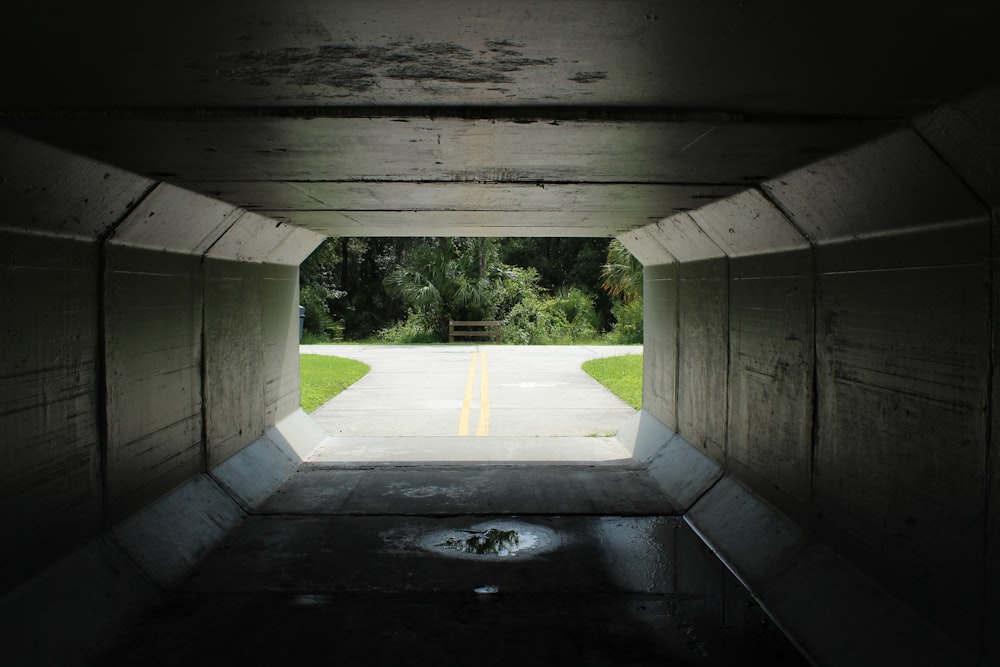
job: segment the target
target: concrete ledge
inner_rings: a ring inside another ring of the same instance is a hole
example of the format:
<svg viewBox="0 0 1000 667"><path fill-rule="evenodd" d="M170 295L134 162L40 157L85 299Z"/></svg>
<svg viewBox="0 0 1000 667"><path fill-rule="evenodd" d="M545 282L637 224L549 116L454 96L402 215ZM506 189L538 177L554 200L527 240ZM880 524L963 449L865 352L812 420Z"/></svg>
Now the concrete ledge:
<svg viewBox="0 0 1000 667"><path fill-rule="evenodd" d="M722 470L719 465L676 434L647 465L647 471L662 490L682 511L686 511L722 477Z"/></svg>
<svg viewBox="0 0 1000 667"><path fill-rule="evenodd" d="M127 627L145 610L158 601L160 592L132 560L107 538L99 538L89 543L38 576L26 582L0 599L0 618L3 624L3 663L11 667L46 665L84 665L110 647L123 628Z"/></svg>
<svg viewBox="0 0 1000 667"><path fill-rule="evenodd" d="M328 436L321 426L299 407L290 414L278 420L273 429L276 433L275 444L287 452L290 456L294 455L301 461L306 459Z"/></svg>
<svg viewBox="0 0 1000 667"><path fill-rule="evenodd" d="M242 520L244 514L234 500L206 475L201 475L182 486L155 504L126 519L112 529L112 536L118 543L159 586L166 588L172 587L234 527Z"/></svg>
<svg viewBox="0 0 1000 667"><path fill-rule="evenodd" d="M663 492L679 509L682 513L686 511L722 477L722 468L716 463L645 410L641 410L635 417L625 424L616 436L626 450L631 453L635 461L646 465L646 470Z"/></svg>
<svg viewBox="0 0 1000 667"><path fill-rule="evenodd" d="M977 665L973 655L828 548L810 537L803 529L732 478L721 479L688 512L683 518L745 585L789 637L814 664L836 666L903 664L910 665Z"/></svg>
<svg viewBox="0 0 1000 667"><path fill-rule="evenodd" d="M876 583L822 545L814 542L783 564L781 571L766 582L758 593L765 608L782 629L814 664L840 666L916 665L930 667L943 665L968 666L979 664L975 656L884 590Z"/></svg>
<svg viewBox="0 0 1000 667"><path fill-rule="evenodd" d="M671 429L645 410L640 410L635 416L623 425L616 435L617 439L636 461L640 463L648 463L668 442L675 434Z"/></svg>
<svg viewBox="0 0 1000 667"><path fill-rule="evenodd" d="M212 475L218 483L247 509L255 507L272 495L281 484L295 471L302 461L328 436L306 413L299 409L270 429L260 438L215 468Z"/></svg>

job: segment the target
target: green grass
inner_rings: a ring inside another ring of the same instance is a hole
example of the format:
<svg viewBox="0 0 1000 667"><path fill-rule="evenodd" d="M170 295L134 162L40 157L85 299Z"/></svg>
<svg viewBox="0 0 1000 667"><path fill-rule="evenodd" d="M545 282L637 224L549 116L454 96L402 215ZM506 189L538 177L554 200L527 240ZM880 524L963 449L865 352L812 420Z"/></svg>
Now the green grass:
<svg viewBox="0 0 1000 667"><path fill-rule="evenodd" d="M301 406L308 414L324 403L334 397L368 373L371 368L367 364L354 360L334 356L303 354L300 359Z"/></svg>
<svg viewBox="0 0 1000 667"><path fill-rule="evenodd" d="M617 396L637 410L641 408L642 400L642 378L643 372L642 355L625 355L588 360L582 364L582 369Z"/></svg>

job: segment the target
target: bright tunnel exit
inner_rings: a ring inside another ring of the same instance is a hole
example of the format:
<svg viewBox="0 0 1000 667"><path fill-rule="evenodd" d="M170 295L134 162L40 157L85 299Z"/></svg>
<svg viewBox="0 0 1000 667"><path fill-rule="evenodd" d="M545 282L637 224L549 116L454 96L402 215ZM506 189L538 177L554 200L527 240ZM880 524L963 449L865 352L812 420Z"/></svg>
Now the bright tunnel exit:
<svg viewBox="0 0 1000 667"><path fill-rule="evenodd" d="M301 346L303 354L326 354L360 360L372 368L366 376L310 415L329 436L308 460L317 462L410 461L608 461L629 459L631 454L614 438L621 427L636 416L636 410L619 399L580 368L588 359L642 353L642 346L523 346L455 344L400 346L339 344Z"/></svg>

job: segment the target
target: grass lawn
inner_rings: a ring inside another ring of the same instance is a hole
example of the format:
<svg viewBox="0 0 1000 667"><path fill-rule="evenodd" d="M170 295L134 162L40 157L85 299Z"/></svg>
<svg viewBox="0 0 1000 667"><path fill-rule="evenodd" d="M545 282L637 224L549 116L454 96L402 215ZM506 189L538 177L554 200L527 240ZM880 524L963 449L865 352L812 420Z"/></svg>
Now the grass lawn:
<svg viewBox="0 0 1000 667"><path fill-rule="evenodd" d="M334 356L302 354L300 360L301 406L308 414L366 375L370 369L367 364L354 360Z"/></svg>
<svg viewBox="0 0 1000 667"><path fill-rule="evenodd" d="M582 369L620 398L637 410L641 408L642 400L642 378L643 374L642 355L625 355L588 360L582 364Z"/></svg>

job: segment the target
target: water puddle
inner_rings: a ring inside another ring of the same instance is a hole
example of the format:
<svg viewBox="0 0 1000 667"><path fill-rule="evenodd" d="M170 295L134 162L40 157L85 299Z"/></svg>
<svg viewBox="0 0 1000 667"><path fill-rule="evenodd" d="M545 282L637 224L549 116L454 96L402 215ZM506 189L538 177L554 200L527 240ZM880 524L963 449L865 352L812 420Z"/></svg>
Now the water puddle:
<svg viewBox="0 0 1000 667"><path fill-rule="evenodd" d="M552 550L558 546L558 539L556 533L546 528L514 521L500 521L479 524L466 529L439 530L427 534L418 540L419 547L429 551L451 557L483 560L499 560L529 557Z"/></svg>

